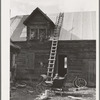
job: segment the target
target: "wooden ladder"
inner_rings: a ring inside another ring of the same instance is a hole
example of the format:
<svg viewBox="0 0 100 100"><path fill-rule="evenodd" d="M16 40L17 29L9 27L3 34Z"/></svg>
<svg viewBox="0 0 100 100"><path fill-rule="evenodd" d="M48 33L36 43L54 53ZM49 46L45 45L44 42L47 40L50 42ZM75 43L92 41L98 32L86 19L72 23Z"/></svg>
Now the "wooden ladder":
<svg viewBox="0 0 100 100"><path fill-rule="evenodd" d="M60 13L56 21L54 32L54 35L52 41L50 54L49 59L47 72L48 79L47 77L46 83L52 83L53 79L54 68L56 59L56 56L58 43L60 32L62 26L64 15L64 13Z"/></svg>

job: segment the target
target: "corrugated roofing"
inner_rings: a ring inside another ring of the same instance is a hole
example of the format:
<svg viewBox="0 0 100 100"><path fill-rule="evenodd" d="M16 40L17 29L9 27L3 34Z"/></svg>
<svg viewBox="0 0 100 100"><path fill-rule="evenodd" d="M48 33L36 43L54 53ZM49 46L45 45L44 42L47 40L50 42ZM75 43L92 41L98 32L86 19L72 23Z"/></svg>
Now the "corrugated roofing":
<svg viewBox="0 0 100 100"><path fill-rule="evenodd" d="M22 16L16 16L16 17L12 24L11 25L11 37L12 41L26 41L26 31L27 33L26 29L24 32L23 29L27 27L23 24L24 20L28 17L28 15L24 15ZM23 33L23 31L25 35L22 37L21 36Z"/></svg>
<svg viewBox="0 0 100 100"><path fill-rule="evenodd" d="M61 30L60 36L59 40L95 40L96 38L96 12L94 11L90 11L86 12L72 12L64 13L64 17L63 26ZM23 23L28 16L29 15L25 15L21 16L18 16L11 18L11 39L14 41L26 41L26 35L27 31L26 27ZM56 20L57 14L53 14L49 15L49 16L54 23Z"/></svg>

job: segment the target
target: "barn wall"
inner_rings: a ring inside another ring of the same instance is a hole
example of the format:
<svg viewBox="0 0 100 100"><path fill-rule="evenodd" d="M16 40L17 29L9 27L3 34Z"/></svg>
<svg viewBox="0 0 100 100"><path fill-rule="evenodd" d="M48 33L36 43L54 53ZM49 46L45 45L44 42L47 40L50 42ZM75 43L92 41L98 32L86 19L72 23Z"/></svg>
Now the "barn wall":
<svg viewBox="0 0 100 100"><path fill-rule="evenodd" d="M67 78L68 82L72 82L76 75L80 75L79 76L84 78L87 80L89 87L90 85L95 86L95 80L96 76L95 73L96 63L95 65L96 57L96 41L94 40L90 40L92 41L86 40L84 41L80 40L82 41L59 41L58 48L57 56L58 58L58 55L66 55L68 59L68 76ZM33 79L37 79L41 73L46 73L47 69L49 54L50 50L51 42L46 42L42 43L38 42L38 43L33 42L29 43L25 42L17 42L18 45L21 46L21 51L19 55L17 57L18 70L18 74L17 78L22 78L26 79L30 78ZM55 70L57 68L58 64L58 60L56 62ZM42 67L41 63L42 61L43 65ZM94 82L91 80L94 79Z"/></svg>
<svg viewBox="0 0 100 100"><path fill-rule="evenodd" d="M18 75L17 73L18 77L17 75L18 80L20 78L26 79L30 78L37 79L37 76L38 78L40 74L45 73L47 72L47 68L46 68L48 63L49 53L51 43L50 42L46 43L40 43L40 42L36 44L35 42L31 42L30 44L26 42L18 42L20 43L16 43L19 44L21 47L21 51L19 55L18 55L16 60L18 67L18 71L17 69ZM42 67L40 63L41 63L42 61L43 65Z"/></svg>

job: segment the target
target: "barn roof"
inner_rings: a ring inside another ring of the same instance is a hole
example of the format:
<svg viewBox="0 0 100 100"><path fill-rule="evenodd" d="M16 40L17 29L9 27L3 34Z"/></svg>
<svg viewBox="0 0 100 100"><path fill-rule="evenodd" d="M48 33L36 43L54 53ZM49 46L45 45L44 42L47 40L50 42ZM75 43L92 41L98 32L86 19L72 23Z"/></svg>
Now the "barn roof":
<svg viewBox="0 0 100 100"><path fill-rule="evenodd" d="M72 12L64 13L64 17L63 24L61 31L59 40L95 40L96 38L96 12L94 11L89 11L87 12ZM12 18L11 19L11 35L10 35L12 40L15 41L26 41L26 35L27 29L25 25L22 23L30 16L28 15L22 15L20 16L16 16ZM52 20L54 23L56 20L57 15L56 13L54 14L49 15L49 16Z"/></svg>

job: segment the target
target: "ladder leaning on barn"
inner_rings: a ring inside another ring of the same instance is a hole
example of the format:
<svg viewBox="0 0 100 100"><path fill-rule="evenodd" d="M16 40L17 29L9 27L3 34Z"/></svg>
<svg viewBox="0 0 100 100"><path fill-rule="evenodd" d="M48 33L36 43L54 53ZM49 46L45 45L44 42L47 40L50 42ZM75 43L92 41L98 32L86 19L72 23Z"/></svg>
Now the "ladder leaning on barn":
<svg viewBox="0 0 100 100"><path fill-rule="evenodd" d="M46 81L46 83L52 83L53 79L54 68L56 59L57 47L59 38L62 25L64 16L64 13L60 13L58 17L57 18L55 25L54 33L52 41L50 54L49 59L47 73L47 77L48 77Z"/></svg>

